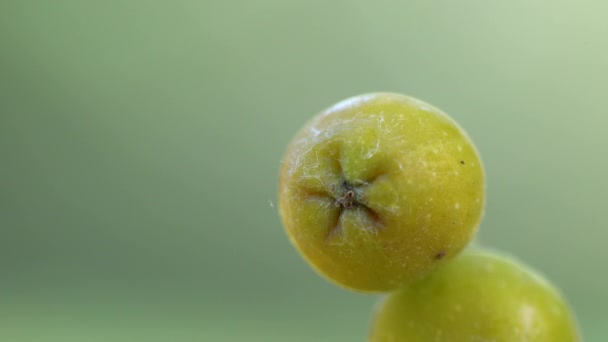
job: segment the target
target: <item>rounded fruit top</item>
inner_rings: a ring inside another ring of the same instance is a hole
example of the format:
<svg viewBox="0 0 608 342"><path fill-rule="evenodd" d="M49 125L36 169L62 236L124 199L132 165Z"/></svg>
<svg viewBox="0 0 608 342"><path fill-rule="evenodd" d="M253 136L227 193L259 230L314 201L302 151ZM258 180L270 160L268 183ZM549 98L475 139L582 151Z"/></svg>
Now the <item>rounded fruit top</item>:
<svg viewBox="0 0 608 342"><path fill-rule="evenodd" d="M298 133L289 146L282 161L279 182L279 207L283 224L292 242L305 258L318 272L339 285L359 291L386 291L398 288L430 272L438 265L458 254L473 237L481 219L485 202L485 177L479 154L467 134L449 117L432 106L407 96L389 93L374 93L354 97L343 101L318 114Z"/></svg>
<svg viewBox="0 0 608 342"><path fill-rule="evenodd" d="M474 250L465 252L426 278L382 299L376 310L369 338L370 342L408 341L412 342L441 341L457 342L461 341L528 342L573 342L581 340L576 321L565 301L556 289L537 273L512 258L488 251Z"/></svg>

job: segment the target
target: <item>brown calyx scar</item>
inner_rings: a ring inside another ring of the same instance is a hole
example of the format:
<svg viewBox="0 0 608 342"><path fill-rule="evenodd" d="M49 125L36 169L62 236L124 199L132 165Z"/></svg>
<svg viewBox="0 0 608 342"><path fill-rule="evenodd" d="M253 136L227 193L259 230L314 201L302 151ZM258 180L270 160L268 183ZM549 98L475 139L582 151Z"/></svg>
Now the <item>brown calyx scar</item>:
<svg viewBox="0 0 608 342"><path fill-rule="evenodd" d="M338 187L334 202L334 206L340 210L340 214L337 219L335 227L332 231L332 234L339 229L341 214L348 210L356 210L365 213L370 220L370 228L380 228L384 225L379 214L371 208L366 205L358 189L348 181L344 180Z"/></svg>
<svg viewBox="0 0 608 342"><path fill-rule="evenodd" d="M347 209L355 207L356 200L355 199L355 194L354 190L347 190L342 197L337 198L334 203L335 206Z"/></svg>
<svg viewBox="0 0 608 342"><path fill-rule="evenodd" d="M355 189L348 181L343 181L341 185L340 189L343 194L342 196L335 199L334 205L343 209L348 209L356 207L358 204L356 196Z"/></svg>

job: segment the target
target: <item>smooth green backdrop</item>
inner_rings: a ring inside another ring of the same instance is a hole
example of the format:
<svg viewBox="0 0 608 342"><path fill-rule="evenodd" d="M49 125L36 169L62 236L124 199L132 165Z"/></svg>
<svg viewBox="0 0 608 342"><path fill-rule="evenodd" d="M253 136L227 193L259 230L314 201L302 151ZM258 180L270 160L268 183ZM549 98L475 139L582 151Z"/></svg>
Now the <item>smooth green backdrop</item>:
<svg viewBox="0 0 608 342"><path fill-rule="evenodd" d="M375 296L354 294L336 287L316 275L299 257L282 231L276 208L277 172L283 150L293 135L311 116L340 99L369 91L396 91L418 97L445 110L470 133L482 153L488 176L488 203L480 235L481 242L515 254L542 272L563 290L577 313L587 341L605 341L608 302L607 239L608 148L606 87L608 74L608 2L600 0L430 1L349 1L227 0L125 1L0 1L0 341L364 341Z"/></svg>

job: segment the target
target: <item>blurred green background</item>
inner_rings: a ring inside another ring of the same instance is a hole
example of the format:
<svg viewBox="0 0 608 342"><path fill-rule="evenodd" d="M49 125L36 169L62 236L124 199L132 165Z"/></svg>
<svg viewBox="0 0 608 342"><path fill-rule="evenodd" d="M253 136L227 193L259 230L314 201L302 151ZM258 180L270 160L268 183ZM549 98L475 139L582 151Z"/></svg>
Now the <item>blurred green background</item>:
<svg viewBox="0 0 608 342"><path fill-rule="evenodd" d="M488 175L488 204L480 235L482 242L514 254L541 271L561 288L577 313L587 341L606 341L607 295L608 220L604 212L608 187L606 80L608 73L608 1L475 1L288 1L284 0L72 1L0 1L0 341L364 341L375 296L348 293L319 278L299 257L282 231L276 208L278 161L291 137L313 115L340 99L370 91L394 91L413 95L444 109L469 132L482 152Z"/></svg>

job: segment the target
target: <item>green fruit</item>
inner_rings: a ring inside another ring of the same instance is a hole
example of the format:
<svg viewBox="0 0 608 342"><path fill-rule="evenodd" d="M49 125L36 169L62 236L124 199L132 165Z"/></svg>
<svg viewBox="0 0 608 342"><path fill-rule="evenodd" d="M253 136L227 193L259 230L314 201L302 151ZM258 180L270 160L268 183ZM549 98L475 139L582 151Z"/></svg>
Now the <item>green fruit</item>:
<svg viewBox="0 0 608 342"><path fill-rule="evenodd" d="M510 258L483 251L467 251L426 278L382 300L375 314L369 341L374 342L405 341L411 342L444 341L457 342L462 341L527 342L564 342L581 341L575 320L566 304L558 292L545 280L531 270Z"/></svg>
<svg viewBox="0 0 608 342"><path fill-rule="evenodd" d="M476 148L468 136L454 121L437 109L416 99L396 94L378 93L353 97L337 104L316 116L299 132L289 146L281 165L279 187L280 212L283 224L292 242L310 264L325 277L345 287L361 291L384 291L396 289L430 272L439 264L457 255L474 236L482 216L485 200L485 183L483 166Z"/></svg>

